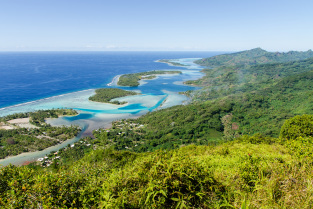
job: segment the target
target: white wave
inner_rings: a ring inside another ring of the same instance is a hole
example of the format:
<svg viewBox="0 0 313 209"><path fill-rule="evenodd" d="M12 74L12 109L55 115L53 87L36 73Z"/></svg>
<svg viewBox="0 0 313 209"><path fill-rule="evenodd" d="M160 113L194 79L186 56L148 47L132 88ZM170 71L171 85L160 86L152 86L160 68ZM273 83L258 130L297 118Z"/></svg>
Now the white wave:
<svg viewBox="0 0 313 209"><path fill-rule="evenodd" d="M36 100L28 102L18 104L5 107L0 109L1 110L9 109L12 108L16 107L23 106L31 104L38 103L44 101L53 99L66 96L73 94L78 93L94 90L96 89L86 89L88 90L83 90L69 93L53 96L49 97Z"/></svg>

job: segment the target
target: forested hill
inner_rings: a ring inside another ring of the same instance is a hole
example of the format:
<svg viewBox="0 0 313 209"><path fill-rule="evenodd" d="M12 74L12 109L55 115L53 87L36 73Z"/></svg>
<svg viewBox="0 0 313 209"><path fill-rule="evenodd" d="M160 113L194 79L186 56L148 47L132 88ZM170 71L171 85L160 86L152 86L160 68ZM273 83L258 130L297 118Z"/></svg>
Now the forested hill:
<svg viewBox="0 0 313 209"><path fill-rule="evenodd" d="M282 63L263 64L255 65L239 66L241 65L233 66L224 66L218 67L211 69L204 69L203 71L206 75L200 79L191 81L184 82L187 84L205 87L199 91L206 91L208 88L217 90L233 88L242 85L256 85L260 82L271 82L271 80L278 80L282 78L306 72L313 70L313 57L305 60Z"/></svg>
<svg viewBox="0 0 313 209"><path fill-rule="evenodd" d="M313 51L309 50L305 52L291 51L286 53L276 52L268 52L260 48L256 48L254 49L248 50L230 54L226 54L214 56L215 57L205 58L195 61L195 63L204 66L213 67L222 66L247 65L251 65L269 63L285 62L301 60L313 57Z"/></svg>

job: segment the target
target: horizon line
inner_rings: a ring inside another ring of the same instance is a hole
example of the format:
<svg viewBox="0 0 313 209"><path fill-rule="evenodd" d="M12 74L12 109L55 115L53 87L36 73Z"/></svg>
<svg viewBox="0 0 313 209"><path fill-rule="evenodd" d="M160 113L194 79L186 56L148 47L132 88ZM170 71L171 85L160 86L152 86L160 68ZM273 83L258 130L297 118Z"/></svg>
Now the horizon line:
<svg viewBox="0 0 313 209"><path fill-rule="evenodd" d="M0 50L0 53L5 52L237 52L233 50L230 51L222 50L23 50L17 51L19 50Z"/></svg>

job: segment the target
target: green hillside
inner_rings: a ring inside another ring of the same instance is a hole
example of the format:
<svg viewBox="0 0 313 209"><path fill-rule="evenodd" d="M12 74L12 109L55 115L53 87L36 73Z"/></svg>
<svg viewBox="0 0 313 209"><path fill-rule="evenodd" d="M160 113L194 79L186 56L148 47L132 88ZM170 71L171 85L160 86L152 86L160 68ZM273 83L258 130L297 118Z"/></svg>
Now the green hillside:
<svg viewBox="0 0 313 209"><path fill-rule="evenodd" d="M201 90L190 93L194 100L209 100L211 99L242 92L249 92L263 89L275 84L285 79L292 79L292 76L296 76L302 73L312 71L313 69L313 57L305 60L288 62L286 63L264 64L247 66L224 66L211 69L204 69L203 71L206 75L202 78L198 80L184 82L187 84L192 85L203 86Z"/></svg>
<svg viewBox="0 0 313 209"><path fill-rule="evenodd" d="M268 63L285 62L301 60L313 57L313 51L311 50L304 52L291 51L286 53L274 52L268 52L260 48L256 48L249 50L235 53L227 54L220 55L208 58L205 58L195 61L195 63L203 66L214 67L223 66L246 65L252 65Z"/></svg>
<svg viewBox="0 0 313 209"><path fill-rule="evenodd" d="M313 174L313 170L311 165L313 153L310 148L313 144L312 132L308 131L304 132L299 136L294 135L294 132L285 132L286 129L302 129L313 122L312 116L303 116L287 121L282 131L282 138L268 138L260 136L242 136L233 141L228 142L215 146L197 146L193 145L181 147L172 151L160 150L153 152L137 153L126 151L115 151L111 149L98 149L90 152L70 166L59 166L54 163L50 169L26 166L20 167L8 166L0 169L0 204L2 208L155 208L310 208L313 202L312 189L310 180Z"/></svg>
<svg viewBox="0 0 313 209"><path fill-rule="evenodd" d="M243 208L312 208L313 203L312 182L313 170L312 166L313 154L313 58L304 59L310 52L269 53L261 49L255 49L214 58L218 67L202 70L207 75L196 81L188 81L187 84L201 86L200 90L185 92L193 99L189 105L180 105L152 112L135 119L115 121L110 129L100 129L93 131L94 138L84 138L77 142L74 147L67 147L59 151L58 155L51 154L47 157L52 162L49 167L42 168L47 165L36 163L21 167L9 166L0 168L0 208ZM250 62L256 57L257 62Z"/></svg>

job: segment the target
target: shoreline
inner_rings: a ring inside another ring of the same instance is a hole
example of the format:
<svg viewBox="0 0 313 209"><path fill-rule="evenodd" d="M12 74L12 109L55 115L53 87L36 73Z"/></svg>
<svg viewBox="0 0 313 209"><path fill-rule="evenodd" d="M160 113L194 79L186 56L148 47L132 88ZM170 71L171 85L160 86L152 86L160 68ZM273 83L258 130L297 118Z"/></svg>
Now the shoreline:
<svg viewBox="0 0 313 209"><path fill-rule="evenodd" d="M67 140L61 143L51 147L45 149L40 151L22 153L18 155L13 156L9 156L4 159L0 159L0 165L4 161L12 161L10 162L6 162L7 166L10 163L14 162L14 164L21 165L25 162L35 160L49 153L46 152L58 150L67 145L74 143L91 132L91 130L88 124L87 126L83 127L81 132L75 137ZM75 93L90 91L95 91L95 89L87 89L84 90L58 95L24 103L19 104L6 107L0 109L0 111L3 110L14 107L17 107L25 105L32 104L42 101L48 100L52 98L57 98L69 95ZM168 94L163 99L154 106L152 108L157 110L164 108L164 104L168 102ZM117 75L113 77L111 82L106 85L111 86L115 85L118 86L117 83L122 75ZM154 80L158 78L163 75L178 75L182 73L183 72L172 74L171 73L167 74L155 74L156 78L150 79L140 79L143 80ZM109 128L109 126L112 126L112 122L117 119L114 119L110 122L105 122L104 129ZM104 103L109 105L120 106L114 104L108 103ZM186 96L187 100L182 101L182 105L189 99ZM162 62L166 64L171 65L171 63ZM137 118L141 116L138 115L133 117ZM120 105L122 106L127 106L128 104ZM151 108L148 108L150 112ZM186 66L180 66L183 67L188 67ZM188 86L185 83L184 85ZM133 118L130 114L131 118ZM102 102L95 102L98 103ZM138 84L141 85L143 84Z"/></svg>
<svg viewBox="0 0 313 209"><path fill-rule="evenodd" d="M48 99L60 97L65 96L69 94L83 92L91 90L95 90L97 88L90 88L92 89L87 89L75 91L70 91L62 94L54 95L36 99L34 100L22 102L23 103L12 104L8 106L0 107L0 111L3 110L5 110L9 108L22 106L24 105L33 104L42 101L48 100ZM121 74L114 76L111 82L105 85L110 86L115 86L113 85L120 86L116 84L119 80L120 76L124 75L125 74ZM188 67L188 65L178 66L176 66L170 63L159 61L162 59L158 60L156 60L152 62L157 62L167 64L170 66L177 67L184 67L184 68ZM180 58L183 59L202 59L200 58ZM178 59L174 59L172 60L176 60ZM101 87L102 86L98 87L101 88ZM2 116L0 116L0 117L4 117ZM136 73L131 73L134 74ZM139 71L138 73L140 73Z"/></svg>
<svg viewBox="0 0 313 209"><path fill-rule="evenodd" d="M113 78L111 82L106 85L108 86L119 86L117 84L120 78L123 74L122 75L120 74L121 75L117 75L114 77Z"/></svg>

